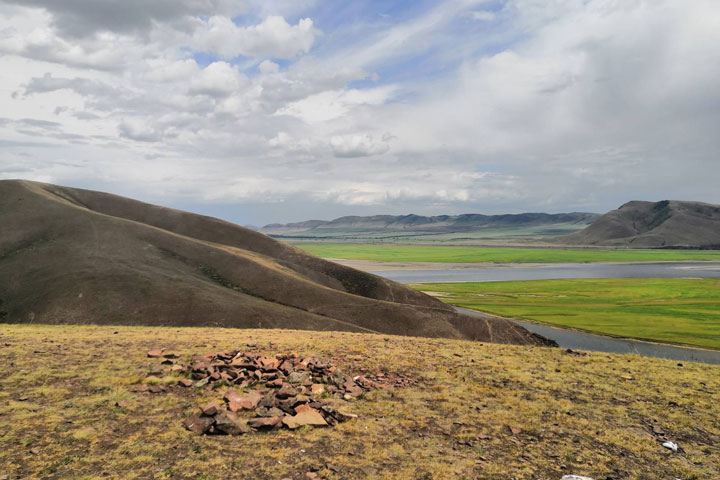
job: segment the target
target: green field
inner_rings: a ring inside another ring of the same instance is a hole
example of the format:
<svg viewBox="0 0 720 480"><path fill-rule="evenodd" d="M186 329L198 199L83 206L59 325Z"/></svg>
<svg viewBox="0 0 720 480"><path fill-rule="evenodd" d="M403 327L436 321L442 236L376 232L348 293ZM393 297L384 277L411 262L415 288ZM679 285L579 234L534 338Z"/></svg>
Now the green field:
<svg viewBox="0 0 720 480"><path fill-rule="evenodd" d="M333 243L296 243L295 246L320 257L387 262L439 262L462 263L554 263L627 262L662 261L720 261L720 251L650 250L549 249L537 248L502 248L480 247L438 246L409 246Z"/></svg>
<svg viewBox="0 0 720 480"><path fill-rule="evenodd" d="M445 302L502 316L512 317L617 336L693 345L720 349L720 279L582 279L502 282L417 284L413 288L427 292L433 292Z"/></svg>

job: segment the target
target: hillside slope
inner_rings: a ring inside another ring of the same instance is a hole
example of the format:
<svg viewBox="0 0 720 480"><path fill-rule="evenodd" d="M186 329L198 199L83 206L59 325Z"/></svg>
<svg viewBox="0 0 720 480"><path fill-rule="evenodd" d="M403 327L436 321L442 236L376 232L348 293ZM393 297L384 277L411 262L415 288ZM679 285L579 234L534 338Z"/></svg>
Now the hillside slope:
<svg viewBox="0 0 720 480"><path fill-rule="evenodd" d="M519 228L534 228L540 235L544 232L538 227L545 227L550 231L558 228L565 231L578 230L588 225L597 218L597 213L560 213L559 214L531 213L496 215L473 214L432 216L408 215L345 216L330 221L314 220L285 224L270 224L263 227L260 231L269 235L282 237L321 238L333 238L396 234L397 235L408 235L461 233L480 232L490 230L508 231L510 236L515 234Z"/></svg>
<svg viewBox="0 0 720 480"><path fill-rule="evenodd" d="M597 219L594 223L582 231L563 237L559 237L557 241L569 244L599 245L641 247L677 247L720 248L720 206L698 202L664 200L659 202L631 201Z"/></svg>
<svg viewBox="0 0 720 480"><path fill-rule="evenodd" d="M148 204L109 194L24 181L0 181L0 317L3 322L72 323L197 326L208 325L249 328L288 328L318 330L341 330L469 339L536 345L544 341L509 322L483 323L457 313L440 301L385 279L320 259L253 231L220 220Z"/></svg>

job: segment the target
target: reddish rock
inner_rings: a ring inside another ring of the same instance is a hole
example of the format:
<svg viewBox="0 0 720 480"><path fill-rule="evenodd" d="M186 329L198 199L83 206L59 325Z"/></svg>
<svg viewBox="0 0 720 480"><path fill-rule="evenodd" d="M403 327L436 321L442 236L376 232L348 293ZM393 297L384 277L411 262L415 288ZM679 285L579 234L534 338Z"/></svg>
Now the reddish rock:
<svg viewBox="0 0 720 480"><path fill-rule="evenodd" d="M211 402L207 404L201 407L201 408L203 415L209 416L213 416L219 412L221 407L219 402Z"/></svg>
<svg viewBox="0 0 720 480"><path fill-rule="evenodd" d="M318 411L306 404L300 404L294 408L295 412L298 413L310 411L312 412L316 412Z"/></svg>
<svg viewBox="0 0 720 480"><path fill-rule="evenodd" d="M229 391L225 396L225 400L228 401L228 407L232 412L236 412L240 410L252 410L256 408L262 397L259 393L253 392L246 394L239 394L235 392Z"/></svg>
<svg viewBox="0 0 720 480"><path fill-rule="evenodd" d="M248 433L251 431L250 427L239 418L235 413L223 410L214 416L215 423L213 427L214 431L229 435L238 435Z"/></svg>
<svg viewBox="0 0 720 480"><path fill-rule="evenodd" d="M163 353L162 356L167 359L176 359L180 357L180 355L174 352L165 352L167 353Z"/></svg>
<svg viewBox="0 0 720 480"><path fill-rule="evenodd" d="M267 386L271 388L278 388L282 386L283 384L283 380L279 378L277 378L266 383Z"/></svg>
<svg viewBox="0 0 720 480"><path fill-rule="evenodd" d="M312 410L299 412L294 416L285 416L282 421L289 429L295 429L304 426L327 426L328 424L320 413L311 409Z"/></svg>
<svg viewBox="0 0 720 480"><path fill-rule="evenodd" d="M147 352L147 356L150 358L158 358L162 356L165 350L166 349L163 348L159 349L151 350Z"/></svg>
<svg viewBox="0 0 720 480"><path fill-rule="evenodd" d="M269 429L277 427L282 424L282 418L278 416L273 417L258 417L248 420L248 425L253 428L258 429Z"/></svg>
<svg viewBox="0 0 720 480"><path fill-rule="evenodd" d="M326 390L324 385L320 384L312 384L310 388L310 391L311 395L315 396L319 396L325 393Z"/></svg>
<svg viewBox="0 0 720 480"><path fill-rule="evenodd" d="M183 387L190 387L194 384L193 383L190 379L184 378L182 378L178 380L178 385L182 386Z"/></svg>
<svg viewBox="0 0 720 480"><path fill-rule="evenodd" d="M158 384L148 385L148 391L153 394L162 393L166 391L166 387L164 385Z"/></svg>
<svg viewBox="0 0 720 480"><path fill-rule="evenodd" d="M183 423L185 428L195 433L200 435L206 433L211 427L214 423L214 419L211 417L206 417L196 416L186 419Z"/></svg>
<svg viewBox="0 0 720 480"><path fill-rule="evenodd" d="M281 387L276 393L277 398L281 399L295 396L298 394L297 390L287 383L284 383Z"/></svg>

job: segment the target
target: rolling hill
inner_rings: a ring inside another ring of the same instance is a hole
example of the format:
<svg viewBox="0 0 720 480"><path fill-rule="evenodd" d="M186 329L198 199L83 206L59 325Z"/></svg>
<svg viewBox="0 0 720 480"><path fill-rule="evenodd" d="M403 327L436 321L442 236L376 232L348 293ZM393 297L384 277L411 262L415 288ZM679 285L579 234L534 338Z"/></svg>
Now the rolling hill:
<svg viewBox="0 0 720 480"><path fill-rule="evenodd" d="M507 321L484 322L456 313L452 308L431 297L382 278L329 262L256 232L217 219L161 207L110 194L25 181L0 180L0 321L11 323L46 323L196 326L218 326L244 328L287 328L311 330L340 330L434 337L460 338L522 344L543 344L547 341Z"/></svg>
<svg viewBox="0 0 720 480"><path fill-rule="evenodd" d="M429 216L409 215L344 216L331 221L315 220L284 224L270 224L262 227L261 232L278 238L299 239L368 239L379 240L385 238L391 238L423 242L536 237L555 236L574 232L582 229L591 224L599 215L592 213L576 213L555 214L533 213L495 215L474 214Z"/></svg>
<svg viewBox="0 0 720 480"><path fill-rule="evenodd" d="M631 201L597 219L593 224L581 231L567 236L558 238L558 242L570 244L617 246L641 248L675 247L702 248L720 248L720 206L698 202L664 200L659 202Z"/></svg>

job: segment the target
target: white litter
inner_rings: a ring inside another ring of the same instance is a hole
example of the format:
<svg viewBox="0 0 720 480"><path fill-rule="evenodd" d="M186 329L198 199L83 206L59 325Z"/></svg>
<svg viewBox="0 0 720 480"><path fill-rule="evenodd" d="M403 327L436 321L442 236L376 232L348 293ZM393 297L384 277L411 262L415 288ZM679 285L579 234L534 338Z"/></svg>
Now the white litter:
<svg viewBox="0 0 720 480"><path fill-rule="evenodd" d="M673 442L669 441L665 441L667 442L662 443L662 446L673 451L673 452L677 452L678 450L678 445Z"/></svg>
<svg viewBox="0 0 720 480"><path fill-rule="evenodd" d="M575 475L566 475L562 477L561 480L593 480L592 478L583 476Z"/></svg>

